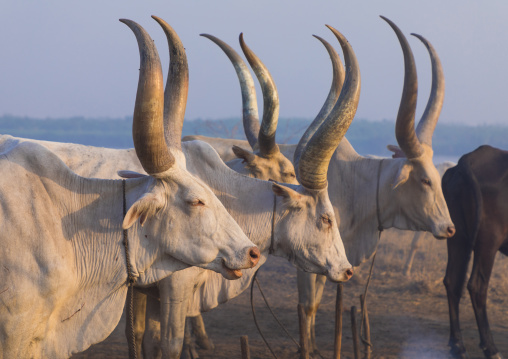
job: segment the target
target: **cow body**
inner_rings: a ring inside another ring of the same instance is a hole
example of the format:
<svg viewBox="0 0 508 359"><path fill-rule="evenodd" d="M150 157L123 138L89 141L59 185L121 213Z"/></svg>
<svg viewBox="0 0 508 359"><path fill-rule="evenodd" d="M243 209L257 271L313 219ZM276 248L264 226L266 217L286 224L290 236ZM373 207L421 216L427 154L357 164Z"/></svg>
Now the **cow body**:
<svg viewBox="0 0 508 359"><path fill-rule="evenodd" d="M126 209L123 208L123 190L121 181L90 179L77 176L53 153L33 142L19 142L9 136L3 136L1 149L0 168L3 174L0 180L1 216L0 255L3 288L0 294L0 357L64 358L106 338L114 329L121 316L126 293L127 262L123 241L124 210L130 209L156 180L149 176L125 181ZM208 260L218 271L223 271L223 260L217 251L186 253L193 248L211 248L200 239L205 235L212 239L216 231L224 232L216 226L195 235L183 226L177 229L168 229L166 223L179 221L182 212L174 206L169 217L163 216L163 224L159 218L147 217L144 228L136 221L128 231L129 251L131 270L139 285L145 286L189 265L184 262L206 266ZM170 186L189 186L189 175L177 167L167 172L174 182ZM179 194L169 194L168 204L179 202ZM234 233L234 226L227 229L230 235ZM189 215L196 220L195 213Z"/></svg>
<svg viewBox="0 0 508 359"><path fill-rule="evenodd" d="M452 353L457 357L464 358L466 354L459 325L459 303L464 285L468 264L473 252L473 266L467 287L471 298L480 335L480 346L487 358L502 358L494 344L487 317L487 292L489 282L497 250L508 256L508 152L488 146L482 146L474 151L461 157L457 165L446 172L443 178L443 190L452 218L457 230L455 237L447 242L448 252L448 261L444 283L446 287L449 305L450 323L450 345Z"/></svg>

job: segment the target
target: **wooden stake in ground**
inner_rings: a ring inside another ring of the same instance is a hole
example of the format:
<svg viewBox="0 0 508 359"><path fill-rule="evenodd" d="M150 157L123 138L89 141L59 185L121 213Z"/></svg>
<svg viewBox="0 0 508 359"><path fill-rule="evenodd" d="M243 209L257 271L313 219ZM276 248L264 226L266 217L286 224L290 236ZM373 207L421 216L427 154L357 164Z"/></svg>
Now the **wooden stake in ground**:
<svg viewBox="0 0 508 359"><path fill-rule="evenodd" d="M372 350L371 349L370 326L368 314L367 305L363 294L361 294L360 299L362 310L364 334L363 340L364 344L364 354L365 352L364 358L366 359L370 359Z"/></svg>
<svg viewBox="0 0 508 359"><path fill-rule="evenodd" d="M342 328L342 322L343 314L342 316L343 306L343 299L342 292L343 284L338 282L337 287L336 305L335 312L336 310L335 326L335 335L334 350L334 354L333 359L340 359L341 353Z"/></svg>
<svg viewBox="0 0 508 359"><path fill-rule="evenodd" d="M305 311L303 306L304 305L300 303L298 306L299 325L300 329L300 359L309 359L308 333L307 323Z"/></svg>
<svg viewBox="0 0 508 359"><path fill-rule="evenodd" d="M357 323L356 316L357 310L355 306L351 306L351 322L352 334L354 350L354 358L356 359L360 359L359 337L358 334Z"/></svg>
<svg viewBox="0 0 508 359"><path fill-rule="evenodd" d="M248 336L245 335L240 337L241 347L241 358L244 359L250 359L250 350L248 340Z"/></svg>

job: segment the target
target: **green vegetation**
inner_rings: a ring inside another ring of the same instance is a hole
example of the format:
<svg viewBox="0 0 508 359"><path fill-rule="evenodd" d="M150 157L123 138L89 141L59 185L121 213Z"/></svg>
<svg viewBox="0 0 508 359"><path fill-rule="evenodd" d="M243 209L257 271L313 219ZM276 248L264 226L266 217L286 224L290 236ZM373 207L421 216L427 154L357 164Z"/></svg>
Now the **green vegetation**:
<svg viewBox="0 0 508 359"><path fill-rule="evenodd" d="M35 119L5 115L0 117L0 133L20 137L63 142L70 142L103 147L120 148L129 148L133 146L131 132L131 118L111 119L104 118L88 119L77 117L65 119ZM450 124L438 124L433 139L434 154L458 156L471 151L483 144L489 144L495 147L508 148L508 126L494 125L471 126ZM355 119L352 124L347 134L348 139L359 153L367 154L390 155L386 148L386 144L396 144L394 132L394 122L386 120L374 122L362 119ZM217 137L245 139L242 123L240 118L232 118L221 120L186 120L183 129L183 135L201 135ZM277 134L278 143L297 143L310 122L310 119L280 119Z"/></svg>

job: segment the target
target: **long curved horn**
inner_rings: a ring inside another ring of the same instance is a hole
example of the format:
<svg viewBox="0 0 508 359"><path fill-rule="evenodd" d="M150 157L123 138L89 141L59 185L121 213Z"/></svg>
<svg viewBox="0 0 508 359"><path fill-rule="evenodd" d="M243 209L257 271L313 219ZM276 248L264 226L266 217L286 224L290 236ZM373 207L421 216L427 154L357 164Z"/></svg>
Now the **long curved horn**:
<svg viewBox="0 0 508 359"><path fill-rule="evenodd" d="M420 142L432 147L432 138L436 124L439 118L444 100L445 85L445 81L442 66L439 58L433 46L423 36L412 33L411 35L415 36L423 42L427 49L431 58L432 72L432 84L431 91L427 105L416 129L416 133Z"/></svg>
<svg viewBox="0 0 508 359"><path fill-rule="evenodd" d="M157 50L152 40L146 31L138 24L133 21L125 19L120 19L120 21L126 24L135 34L138 44L140 56L140 70L133 119L133 140L137 156L146 172L151 175L163 172L171 168L175 161L174 158L168 150L164 137L163 120L163 79L160 61Z"/></svg>
<svg viewBox="0 0 508 359"><path fill-rule="evenodd" d="M244 42L243 37L243 33L241 33L239 38L242 49L250 65L257 77L263 93L263 117L258 137L258 145L261 157L268 157L280 151L275 141L276 130L277 128L279 112L279 98L276 86L269 72L265 66L261 61Z"/></svg>
<svg viewBox="0 0 508 359"><path fill-rule="evenodd" d="M260 127L255 86L253 79L247 66L243 60L234 49L221 40L214 36L207 34L201 34L201 36L208 38L220 47L225 53L233 64L240 82L242 97L243 119L243 123L245 134L252 149L255 147L258 141L258 134L260 131Z"/></svg>
<svg viewBox="0 0 508 359"><path fill-rule="evenodd" d="M416 66L412 52L407 40L399 28L390 20L383 16L379 16L384 20L392 27L398 38L403 52L405 69L403 91L396 122L396 138L400 147L408 159L418 157L423 153L423 149L416 135L414 125L418 88Z"/></svg>
<svg viewBox="0 0 508 359"><path fill-rule="evenodd" d="M174 148L181 149L181 136L187 101L189 82L189 77L188 64L185 49L179 37L172 27L159 17L152 15L152 18L157 21L164 31L167 38L170 57L170 61L168 75L164 95L164 134L167 145Z"/></svg>
<svg viewBox="0 0 508 359"><path fill-rule="evenodd" d="M333 27L326 25L334 34L340 42L344 55L346 67L346 76L343 88L338 99L330 113L308 142L299 159L298 163L295 163L296 171L299 181L304 187L312 189L324 189L327 185L327 173L330 160L336 148L344 136L355 115L359 100L361 85L361 79L358 62L351 46L345 37Z"/></svg>
<svg viewBox="0 0 508 359"><path fill-rule="evenodd" d="M337 101L343 85L345 76L345 71L339 56L333 47L326 41L317 35L312 35L322 42L328 52L332 63L333 75L331 87L328 96L323 105L320 111L314 120L302 136L296 149L293 158L293 163L296 165L299 161L300 156L308 141L326 118Z"/></svg>

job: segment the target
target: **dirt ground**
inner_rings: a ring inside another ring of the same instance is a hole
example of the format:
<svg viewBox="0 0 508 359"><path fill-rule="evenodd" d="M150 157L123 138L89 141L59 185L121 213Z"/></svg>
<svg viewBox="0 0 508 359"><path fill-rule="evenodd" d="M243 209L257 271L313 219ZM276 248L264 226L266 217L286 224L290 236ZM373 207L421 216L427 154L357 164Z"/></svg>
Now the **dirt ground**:
<svg viewBox="0 0 508 359"><path fill-rule="evenodd" d="M368 303L373 349L372 358L384 359L405 358L437 359L450 357L448 353L448 314L446 294L442 281L446 265L446 242L426 237L415 258L411 277L407 278L401 273L410 247L411 235L398 235L393 232L385 232L381 241L368 294ZM198 350L200 358L240 358L240 336L248 335L252 359L272 357L258 333L253 321L250 306L250 291L246 291L242 295L212 311L203 315L208 332L215 345L215 351ZM284 260L271 257L260 270L258 278L272 308L294 338L298 339L296 270ZM505 321L507 314L508 284L504 275L508 272L508 258L498 254L490 285L488 304L489 319L496 344L501 353L508 356L508 325ZM316 335L322 358L331 358L333 354L334 317L336 288L335 284L327 282L326 287L316 321ZM278 358L298 358L296 345L285 335L266 308L256 287L254 297L258 320L263 331ZM370 262L359 267L352 280L344 284L344 309L342 351L342 358L353 358L353 349L349 311L351 306L361 307L358 298L363 291L367 278ZM125 324L123 320L109 339L72 358L127 358L127 347L123 332ZM461 323L465 343L471 359L484 357L478 346L479 338L467 290L461 302Z"/></svg>

